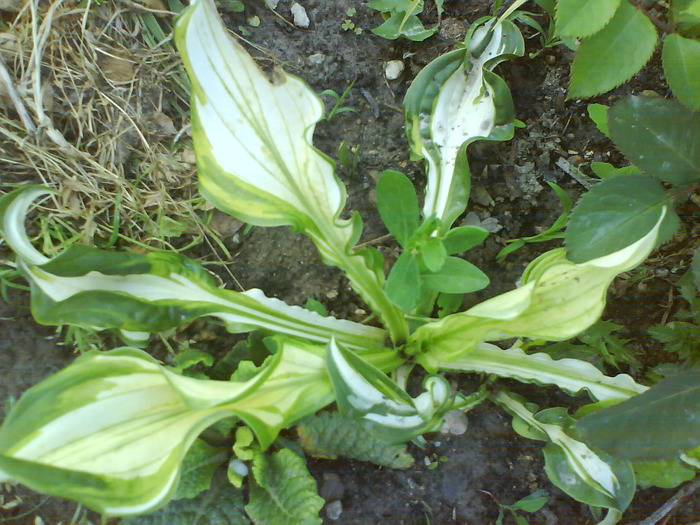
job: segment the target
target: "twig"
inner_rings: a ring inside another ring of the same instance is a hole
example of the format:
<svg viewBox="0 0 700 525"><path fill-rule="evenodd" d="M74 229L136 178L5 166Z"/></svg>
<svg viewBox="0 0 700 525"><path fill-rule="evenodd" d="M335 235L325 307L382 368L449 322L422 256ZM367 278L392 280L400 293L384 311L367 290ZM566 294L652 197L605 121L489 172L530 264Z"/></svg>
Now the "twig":
<svg viewBox="0 0 700 525"><path fill-rule="evenodd" d="M675 28L670 24L659 19L651 13L648 7L644 6L642 0L629 0L632 5L643 13L654 25L658 29L664 33L669 34L674 32Z"/></svg>
<svg viewBox="0 0 700 525"><path fill-rule="evenodd" d="M697 490L700 488L700 478L697 479L683 487L651 515L640 523L640 525L655 525L678 506L682 500L693 494Z"/></svg>
<svg viewBox="0 0 700 525"><path fill-rule="evenodd" d="M0 57L0 80L5 86L9 96L28 134L31 135L37 130L16 88L2 57Z"/></svg>
<svg viewBox="0 0 700 525"><path fill-rule="evenodd" d="M587 189L591 189L592 183L579 169L574 166L568 161L561 156L555 163L557 166Z"/></svg>

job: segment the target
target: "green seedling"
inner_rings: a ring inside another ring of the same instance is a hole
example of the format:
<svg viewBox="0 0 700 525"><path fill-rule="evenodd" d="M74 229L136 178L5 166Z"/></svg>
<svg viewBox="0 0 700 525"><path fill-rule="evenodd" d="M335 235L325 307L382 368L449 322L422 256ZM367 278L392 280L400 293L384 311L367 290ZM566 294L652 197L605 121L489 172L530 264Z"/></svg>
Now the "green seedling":
<svg viewBox="0 0 700 525"><path fill-rule="evenodd" d="M310 237L324 262L342 269L350 284L376 316L377 326L334 318L266 296L261 290L232 291L222 288L199 263L173 252L132 253L68 243L38 251L26 234L25 220L33 203L53 190L29 184L0 197L0 231L32 289L31 311L38 322L117 330L129 346L107 351L88 351L71 365L31 388L11 409L0 430L0 482L20 482L37 491L72 499L108 516L130 516L156 511L175 497L176 501L152 519L169 523L173 512L193 513L192 493L205 498L195 512L205 509L226 523L239 523L244 514L255 522L320 523L321 500L301 454L281 438L279 433L333 404L340 418L353 422L342 431L353 439L369 434L378 447L364 452L396 466L406 465L404 442L424 443L423 434L439 430L448 411L470 408L488 397L512 415L518 433L545 442L546 472L554 485L578 500L607 510L605 523L615 523L629 503L635 490L632 464L590 448L573 429L573 420L561 407L536 412L530 403L498 386L498 376L538 385L555 385L574 396L586 391L596 403L590 410L634 398L648 389L625 374L607 376L588 362L502 348L488 342L522 338L562 341L578 335L595 323L604 310L607 288L616 276L639 265L658 244L672 210L665 202L646 210L633 238L603 244L605 254L574 263L562 248L544 252L526 267L518 287L459 312L430 317L439 292L460 293L486 285L485 274L457 255L484 239L482 229L451 227L467 206L470 182L466 148L471 141L511 139L514 131L513 103L505 81L492 71L498 63L524 53L522 36L509 17L520 2L513 5L500 17L480 20L470 29L463 47L433 60L414 80L404 102L407 135L414 157L425 159L427 182L423 208L419 211L412 183L399 172L386 171L377 188L380 214L403 251L386 278L379 250L357 246L363 227L358 213L342 218L347 190L333 172L334 162L311 145L315 125L323 118L323 102L302 80L277 69L271 80L227 31L212 0L193 0L178 18L174 37L192 85L192 130L201 193L214 207L254 226L288 226ZM187 346L170 367L132 345L147 345L150 334L167 332L200 318L219 323L233 333L262 333L213 363L208 354ZM233 486L209 488L211 472L190 466L226 463L233 452L217 450L235 432L237 461L228 467L245 480L247 503ZM453 390L444 373L474 372L491 377L474 393ZM323 421L307 427L310 443L322 444ZM422 388L408 394L408 375L420 374ZM226 502L212 510L211 500Z"/></svg>
<svg viewBox="0 0 700 525"><path fill-rule="evenodd" d="M440 21L434 27L426 29L418 16L424 9L424 0L370 0L367 6L381 12L385 22L371 31L377 35L390 40L394 40L401 37L414 41L422 41L433 35L439 29ZM440 18L443 12L443 0L436 0L435 5Z"/></svg>
<svg viewBox="0 0 700 525"><path fill-rule="evenodd" d="M336 115L347 112L357 112L357 110L348 106L342 106L342 104L352 88L355 82L354 80L340 95L335 91L331 89L326 89L319 94L322 96L330 96L335 101L333 106L324 117L324 120L329 121L333 119Z"/></svg>
<svg viewBox="0 0 700 525"><path fill-rule="evenodd" d="M547 503L548 497L546 490L541 489L521 499L510 505L504 504L497 500L494 495L486 491L479 491L487 495L499 506L499 512L496 520L495 525L502 525L507 511L513 518L517 525L528 525L528 521L526 517L520 514L521 512L530 513L537 512Z"/></svg>

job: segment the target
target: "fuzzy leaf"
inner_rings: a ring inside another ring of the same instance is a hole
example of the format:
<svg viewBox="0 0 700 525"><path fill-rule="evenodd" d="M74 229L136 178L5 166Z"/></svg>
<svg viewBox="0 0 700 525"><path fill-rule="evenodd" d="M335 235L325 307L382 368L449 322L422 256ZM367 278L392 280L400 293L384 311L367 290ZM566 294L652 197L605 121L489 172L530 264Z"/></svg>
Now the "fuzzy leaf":
<svg viewBox="0 0 700 525"><path fill-rule="evenodd" d="M670 238L680 224L677 215L669 205L669 196L658 182L646 175L619 175L604 180L593 187L579 200L571 215L565 236L567 255L571 261L579 263L615 252L638 240L658 222L660 216L664 216L656 243L660 243Z"/></svg>
<svg viewBox="0 0 700 525"><path fill-rule="evenodd" d="M666 79L674 94L682 104L693 111L700 109L700 42L696 40L685 38L677 34L669 34L664 41L662 58L664 71Z"/></svg>
<svg viewBox="0 0 700 525"><path fill-rule="evenodd" d="M407 468L413 464L414 460L411 455L407 453L405 444L389 444L379 439L356 420L343 417L338 412L322 412L317 415L307 417L298 424L297 430L301 444L306 452L316 457L329 458L344 457L398 469Z"/></svg>
<svg viewBox="0 0 700 525"><path fill-rule="evenodd" d="M122 519L119 525L249 525L250 523L243 510L244 505L242 493L234 488L223 479L219 479L213 488L199 494L195 498L172 501L163 508L153 513Z"/></svg>
<svg viewBox="0 0 700 525"><path fill-rule="evenodd" d="M556 34L561 37L580 38L588 37L599 31L610 21L620 5L620 0L559 0L556 5Z"/></svg>
<svg viewBox="0 0 700 525"><path fill-rule="evenodd" d="M616 13L604 28L589 38L582 41L576 53L572 67L568 98L590 97L606 92L628 80L644 66L651 56L656 45L657 35L654 25L642 12L627 1L622 1Z"/></svg>
<svg viewBox="0 0 700 525"><path fill-rule="evenodd" d="M412 183L403 173L387 169L382 175L377 183L376 190L377 207L382 220L391 234L395 237L401 246L405 248L410 238L419 227L419 211L417 197Z"/></svg>
<svg viewBox="0 0 700 525"><path fill-rule="evenodd" d="M177 490L172 499L192 498L209 489L211 484L212 478L217 469L226 459L226 454L224 450L210 445L201 439L196 439L188 451L182 463L181 474Z"/></svg>
<svg viewBox="0 0 700 525"><path fill-rule="evenodd" d="M289 449L283 449L270 455L258 454L254 460L252 469L253 475L249 490L249 504L244 508L256 525L319 525L322 521L319 517L319 513L325 502L317 493L316 482L307 470L304 460Z"/></svg>
<svg viewBox="0 0 700 525"><path fill-rule="evenodd" d="M658 461L677 458L680 454L700 445L700 369L684 371L676 376L665 378L646 392L624 402L585 417L580 420L577 427L593 445L617 457L634 461Z"/></svg>
<svg viewBox="0 0 700 525"><path fill-rule="evenodd" d="M496 140L509 140L513 134L513 103L505 82L491 71L497 64L514 56L522 56L524 49L522 36L516 26L508 20L498 23L494 19L478 27L473 27L469 48L448 53L437 58L419 73L408 90L404 102L407 136L414 154L426 159L427 183L423 214L426 219L434 216L442 221L441 229L445 232L466 207L470 184L469 168L466 159L466 146L477 139Z"/></svg>
<svg viewBox="0 0 700 525"><path fill-rule="evenodd" d="M451 315L423 325L416 330L410 340L408 349L416 352L416 358L428 371L434 371L444 364L459 358L484 341L521 337L555 340L568 339L583 331L598 320L604 308L607 288L617 274L635 267L645 259L656 245L663 214L656 224L638 241L612 254L579 264L566 260L563 249L552 250L540 256L527 267L523 275L521 287L489 299L464 312Z"/></svg>

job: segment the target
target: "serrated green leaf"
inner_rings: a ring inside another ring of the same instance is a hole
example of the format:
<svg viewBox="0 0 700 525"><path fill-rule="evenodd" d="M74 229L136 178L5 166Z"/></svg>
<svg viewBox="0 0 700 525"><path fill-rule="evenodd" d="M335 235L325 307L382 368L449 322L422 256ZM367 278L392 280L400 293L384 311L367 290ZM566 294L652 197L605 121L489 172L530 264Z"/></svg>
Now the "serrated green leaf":
<svg viewBox="0 0 700 525"><path fill-rule="evenodd" d="M629 160L648 174L663 181L678 185L694 183L700 179L700 113L691 113L677 101L635 96L621 100L609 110L609 122L611 137L614 143Z"/></svg>
<svg viewBox="0 0 700 525"><path fill-rule="evenodd" d="M556 34L561 37L568 37L583 38L588 37L599 31L610 21L620 5L620 0L559 0L556 5Z"/></svg>
<svg viewBox="0 0 700 525"><path fill-rule="evenodd" d="M596 125L596 126L604 135L609 137L608 122L608 118L607 114L609 109L609 107L602 104L589 104L587 107L588 114L591 119Z"/></svg>
<svg viewBox="0 0 700 525"><path fill-rule="evenodd" d="M635 473L636 482L642 489L654 486L661 488L673 488L685 482L693 479L696 475L696 471L683 465L677 460L667 460L669 461L646 462L635 462L633 465Z"/></svg>
<svg viewBox="0 0 700 525"><path fill-rule="evenodd" d="M410 238L419 227L419 212L417 196L412 183L403 173L391 170L385 170L377 182L376 191L377 207L381 218L389 231L396 239L402 247L406 247Z"/></svg>
<svg viewBox="0 0 700 525"><path fill-rule="evenodd" d="M423 273L421 276L422 283L427 287L438 292L451 293L470 293L485 288L489 283L488 277L477 267L465 260L455 257L448 257L439 271L428 273Z"/></svg>
<svg viewBox="0 0 700 525"><path fill-rule="evenodd" d="M249 489L249 504L244 508L256 525L319 525L322 521L318 516L325 502L317 493L316 483L306 467L304 460L287 448L269 455L257 454L252 467L253 477Z"/></svg>
<svg viewBox="0 0 700 525"><path fill-rule="evenodd" d="M389 444L383 441L356 420L342 416L336 412L322 412L317 415L307 417L298 424L297 430L301 444L306 452L316 457L333 458L340 456L357 460L370 462L378 465L401 469L410 467L414 462L413 457L407 453L405 444Z"/></svg>
<svg viewBox="0 0 700 525"><path fill-rule="evenodd" d="M626 1L622 1L615 15L603 29L592 36L582 41L576 53L572 67L568 98L588 97L597 95L608 91L628 80L644 66L651 56L656 45L657 35L655 27L642 11Z"/></svg>
<svg viewBox="0 0 700 525"><path fill-rule="evenodd" d="M567 256L573 262L580 263L615 252L644 236L665 212L657 242L661 243L671 237L679 225L678 215L669 207L669 196L659 183L647 175L619 175L599 182L579 200L570 217L565 236Z"/></svg>
<svg viewBox="0 0 700 525"><path fill-rule="evenodd" d="M700 370L694 369L664 379L644 393L621 403L585 417L577 423L577 427L590 443L616 457L636 461L658 461L677 458L680 454L700 445Z"/></svg>
<svg viewBox="0 0 700 525"><path fill-rule="evenodd" d="M671 34L666 37L663 47L662 60L666 79L674 94L682 104L693 111L700 109L700 41L686 38L677 34Z"/></svg>
<svg viewBox="0 0 700 525"><path fill-rule="evenodd" d="M241 492L233 487L223 479L219 478L213 488L199 494L195 498L172 501L163 508L153 513L121 519L119 525L250 525L250 520L245 516L244 509L243 496Z"/></svg>
<svg viewBox="0 0 700 525"><path fill-rule="evenodd" d="M212 478L217 469L227 458L226 450L212 446L200 439L196 439L188 451L183 461L180 479L177 490L172 499L192 498L209 489L211 484Z"/></svg>
<svg viewBox="0 0 700 525"><path fill-rule="evenodd" d="M392 268L386 283L386 291L388 298L403 311L409 311L416 307L420 299L421 292L420 287L420 270L415 256L409 252L405 252L401 254Z"/></svg>

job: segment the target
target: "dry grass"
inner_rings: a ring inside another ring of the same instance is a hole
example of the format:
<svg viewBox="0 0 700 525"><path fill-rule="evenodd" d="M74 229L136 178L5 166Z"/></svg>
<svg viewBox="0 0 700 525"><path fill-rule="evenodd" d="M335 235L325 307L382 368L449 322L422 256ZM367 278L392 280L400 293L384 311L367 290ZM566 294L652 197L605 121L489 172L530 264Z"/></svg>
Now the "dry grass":
<svg viewBox="0 0 700 525"><path fill-rule="evenodd" d="M169 36L172 17L159 2L138 3L115 0L102 3L87 0L82 7L71 1L38 2L29 0L16 14L5 13L6 25L0 35L0 178L4 191L19 183L40 182L57 189L59 193L44 205L42 234L53 241L55 250L68 240L110 246L118 242L131 248L178 248L204 240L211 245L216 238L201 219L208 207L197 194L195 169L188 131L187 80Z"/></svg>

